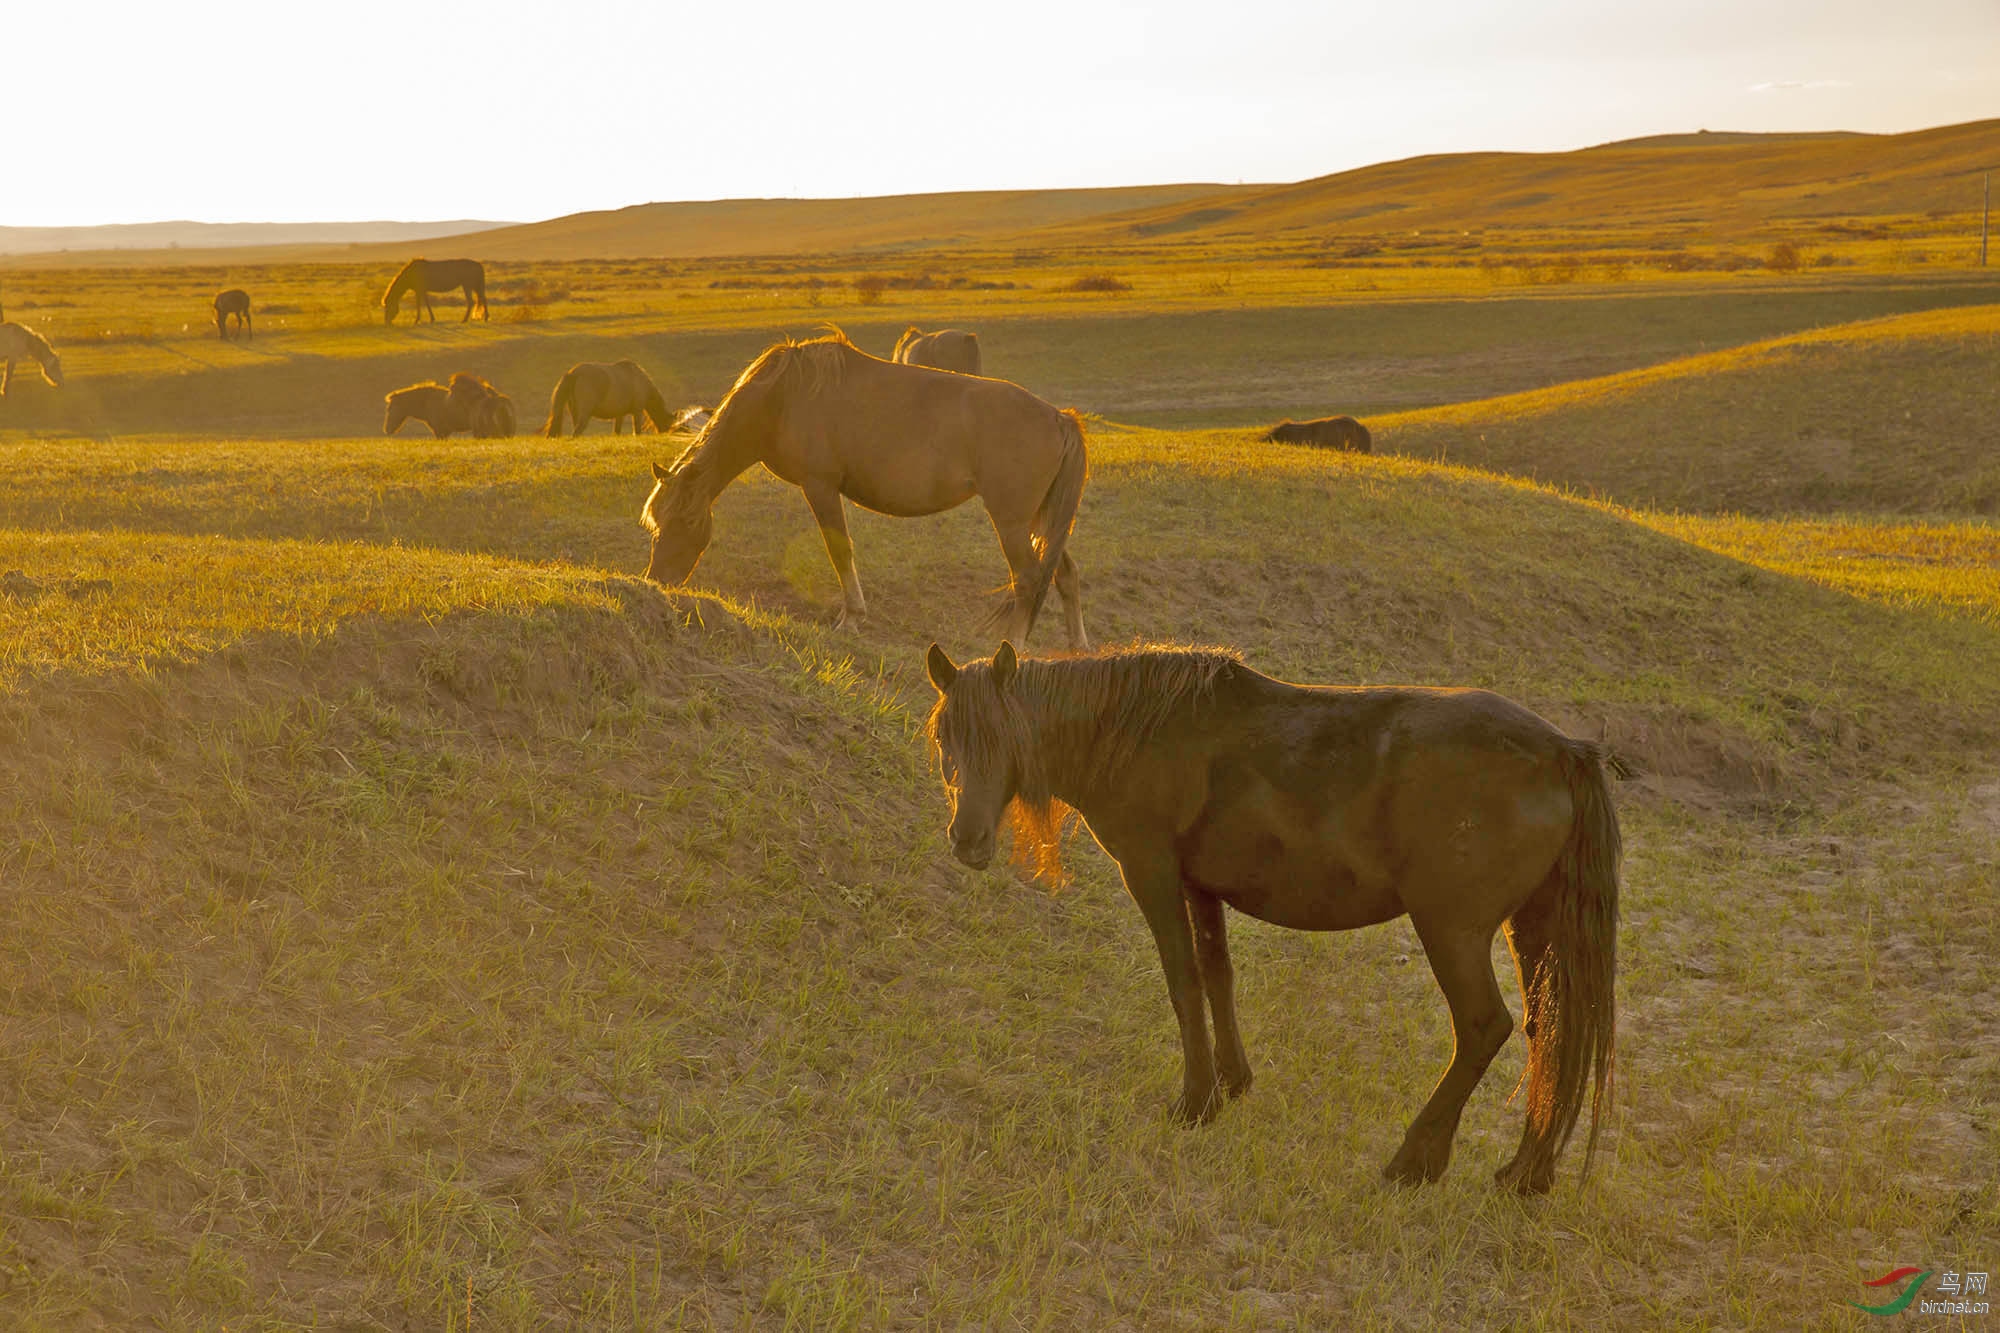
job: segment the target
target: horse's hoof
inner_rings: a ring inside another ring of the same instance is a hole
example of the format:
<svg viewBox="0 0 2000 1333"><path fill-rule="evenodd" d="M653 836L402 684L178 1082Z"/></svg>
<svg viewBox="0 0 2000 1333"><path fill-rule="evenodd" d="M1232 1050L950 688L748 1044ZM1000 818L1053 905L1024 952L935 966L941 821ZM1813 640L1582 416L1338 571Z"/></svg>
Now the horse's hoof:
<svg viewBox="0 0 2000 1333"><path fill-rule="evenodd" d="M1249 1091L1253 1081L1253 1074L1246 1069L1239 1075L1223 1074L1221 1081L1222 1091L1229 1100L1239 1098Z"/></svg>
<svg viewBox="0 0 2000 1333"><path fill-rule="evenodd" d="M1175 1100L1171 1112L1172 1120L1184 1127L1190 1128L1211 1122L1219 1110L1222 1098L1218 1094L1219 1090L1212 1087L1198 1107L1194 1108L1194 1099L1185 1092Z"/></svg>
<svg viewBox="0 0 2000 1333"><path fill-rule="evenodd" d="M1443 1175L1449 1159L1449 1153L1433 1154L1422 1151L1414 1151L1406 1144L1383 1169L1383 1177L1394 1184L1412 1186L1433 1183Z"/></svg>
<svg viewBox="0 0 2000 1333"><path fill-rule="evenodd" d="M1495 1184L1525 1197L1535 1197L1548 1194L1552 1189L1554 1174L1552 1169L1540 1174L1525 1168L1517 1158L1494 1173Z"/></svg>

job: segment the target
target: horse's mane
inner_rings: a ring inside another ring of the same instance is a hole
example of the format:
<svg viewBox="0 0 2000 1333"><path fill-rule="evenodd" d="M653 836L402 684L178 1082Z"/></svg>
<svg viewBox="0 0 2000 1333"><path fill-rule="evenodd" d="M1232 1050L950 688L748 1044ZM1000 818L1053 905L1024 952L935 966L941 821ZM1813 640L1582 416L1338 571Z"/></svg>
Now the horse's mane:
<svg viewBox="0 0 2000 1333"><path fill-rule="evenodd" d="M918 327L913 325L908 327L898 339L892 351L891 360L900 360L907 346L925 336Z"/></svg>
<svg viewBox="0 0 2000 1333"><path fill-rule="evenodd" d="M407 262L391 281L382 298L382 304L386 306L390 299L409 285L409 277L418 265L428 263L424 258L418 257Z"/></svg>
<svg viewBox="0 0 2000 1333"><path fill-rule="evenodd" d="M786 336L769 346L745 368L694 439L669 468L676 474L687 473L690 481L701 478L714 457L714 444L725 438L735 417L743 415L774 391L815 395L840 383L848 356L864 356L837 326L826 325L827 332L818 337L800 340ZM692 487L678 487L679 494L692 494Z"/></svg>
<svg viewBox="0 0 2000 1333"><path fill-rule="evenodd" d="M392 391L385 395L385 403L407 396L434 390L448 394L449 390L445 386L434 381L424 381Z"/></svg>
<svg viewBox="0 0 2000 1333"><path fill-rule="evenodd" d="M45 363L47 358L54 355L53 349L46 339L26 325L7 320L5 327L15 330L19 336L26 341L32 354Z"/></svg>
<svg viewBox="0 0 2000 1333"><path fill-rule="evenodd" d="M926 732L936 759L945 741L969 768L1012 761L1021 778L1014 818L1016 854L1049 883L1063 882L1059 847L1070 812L1051 795L1049 772L1058 768L1091 789L1118 783L1138 752L1172 718L1211 699L1217 678L1243 660L1234 649L1133 644L1066 658L1021 660L1015 679L1004 693L979 686L991 673L990 663L968 663L960 672L971 690L952 689L964 706L948 709L942 695L927 720Z"/></svg>

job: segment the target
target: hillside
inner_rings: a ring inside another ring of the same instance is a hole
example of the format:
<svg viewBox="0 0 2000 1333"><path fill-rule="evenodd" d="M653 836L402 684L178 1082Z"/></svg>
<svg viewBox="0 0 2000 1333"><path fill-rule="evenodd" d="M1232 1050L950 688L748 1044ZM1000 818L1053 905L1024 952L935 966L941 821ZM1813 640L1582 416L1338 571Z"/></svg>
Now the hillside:
<svg viewBox="0 0 2000 1333"><path fill-rule="evenodd" d="M90 251L194 249L199 250L282 246L295 247L386 243L405 244L438 237L464 235L510 225L501 221L460 220L428 222L375 221L369 222L259 223L215 223L186 221L58 227L0 226L0 255L20 255L64 251Z"/></svg>
<svg viewBox="0 0 2000 1333"><path fill-rule="evenodd" d="M669 595L633 580L649 441L0 442L0 988L0 1316L17 1327L364 1323L394 1326L1432 1325L1713 1323L1790 1328L1908 1253L1949 1254L2000 1233L1990 1117L2000 925L1962 904L1991 899L2000 828L1990 757L2000 737L2000 624L1929 605L1886 605L1745 565L1586 504L1464 470L1244 444L1238 435L1100 431L1076 542L1094 634L1220 641L1293 678L1490 683L1646 763L1619 795L1628 834L1617 1111L1597 1177L1527 1210L1495 1197L1485 1175L1518 1134L1516 1041L1470 1104L1451 1176L1433 1190L1385 1191L1375 1175L1450 1050L1444 1012L1407 925L1319 938L1239 924L1233 933L1257 1089L1199 1134L1166 1124L1175 1046L1149 938L1098 854L1078 849L1079 885L1059 897L949 861L943 801L919 738L924 642L978 651L966 621L1001 567L982 514L853 524L876 620L858 636L822 627L837 592L798 493L756 472L725 494L698 592ZM1695 1255L1759 1292L1751 1309L1662 1256Z"/></svg>
<svg viewBox="0 0 2000 1333"><path fill-rule="evenodd" d="M1042 238L1050 244L1216 243L1242 239L1303 241L1372 233L1548 228L1589 230L1593 241L1644 240L1647 231L1734 237L1828 220L1941 212L1975 217L1981 204L1979 171L2000 165L2000 119L1893 135L1675 135L1613 143L1564 153L1465 153L1412 158L1218 199L1202 199L1047 229Z"/></svg>
<svg viewBox="0 0 2000 1333"><path fill-rule="evenodd" d="M1509 472L1642 506L1765 515L1843 511L1990 515L2000 511L2000 424L1993 418L1991 385L2000 373L2000 306L1980 306L1844 324L1547 389L1375 418L1376 449Z"/></svg>

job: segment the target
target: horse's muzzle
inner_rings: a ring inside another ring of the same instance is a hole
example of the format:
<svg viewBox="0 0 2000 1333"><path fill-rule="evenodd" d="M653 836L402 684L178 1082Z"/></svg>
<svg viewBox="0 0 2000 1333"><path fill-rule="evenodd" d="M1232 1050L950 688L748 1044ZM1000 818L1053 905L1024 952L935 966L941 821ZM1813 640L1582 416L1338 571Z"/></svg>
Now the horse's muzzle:
<svg viewBox="0 0 2000 1333"><path fill-rule="evenodd" d="M960 862L975 870L985 869L991 862L994 854L994 838L989 834L954 839L953 853Z"/></svg>

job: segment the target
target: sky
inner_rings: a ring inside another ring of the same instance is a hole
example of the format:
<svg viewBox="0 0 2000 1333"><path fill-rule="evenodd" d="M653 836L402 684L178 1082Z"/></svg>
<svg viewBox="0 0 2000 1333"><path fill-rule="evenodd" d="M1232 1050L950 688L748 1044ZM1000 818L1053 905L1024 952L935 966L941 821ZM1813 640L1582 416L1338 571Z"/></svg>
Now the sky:
<svg viewBox="0 0 2000 1333"><path fill-rule="evenodd" d="M10 7L0 26L0 84L11 106L0 161L0 225L50 226L149 221L529 220L658 200L879 195L948 190L1298 180L1408 156L1459 151L1561 151L1629 137L1696 130L1897 132L2000 116L2000 0L1664 0L1399 0L1395 3L1025 0L1008 3L669 3L193 0L183 6L63 0Z"/></svg>

